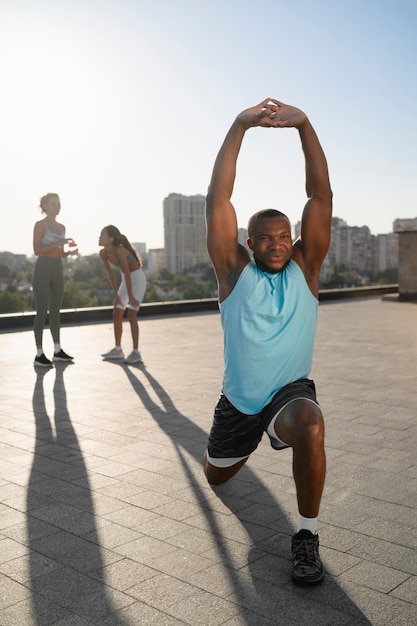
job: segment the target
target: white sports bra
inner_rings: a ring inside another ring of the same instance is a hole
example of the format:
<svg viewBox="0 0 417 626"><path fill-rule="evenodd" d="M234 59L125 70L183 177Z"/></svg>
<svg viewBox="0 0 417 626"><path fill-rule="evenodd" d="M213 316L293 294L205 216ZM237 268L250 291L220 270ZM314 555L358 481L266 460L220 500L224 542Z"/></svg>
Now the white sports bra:
<svg viewBox="0 0 417 626"><path fill-rule="evenodd" d="M65 237L63 234L57 234L53 232L48 228L47 228L45 233L42 239L42 244L46 246L46 245L50 245L54 243L59 243L64 241Z"/></svg>

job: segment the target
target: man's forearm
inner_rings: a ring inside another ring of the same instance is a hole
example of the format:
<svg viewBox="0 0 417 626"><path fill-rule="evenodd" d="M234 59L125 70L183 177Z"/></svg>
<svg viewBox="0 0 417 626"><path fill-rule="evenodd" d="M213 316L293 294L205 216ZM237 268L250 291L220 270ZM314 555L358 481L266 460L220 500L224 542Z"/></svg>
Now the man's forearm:
<svg viewBox="0 0 417 626"><path fill-rule="evenodd" d="M306 180L306 192L308 197L315 197L327 195L331 195L331 191L327 163L326 158L315 131L307 117L299 129L300 137L305 158Z"/></svg>
<svg viewBox="0 0 417 626"><path fill-rule="evenodd" d="M242 124L235 120L228 132L218 154L213 168L213 172L208 191L208 199L214 200L216 198L225 198L230 199L232 195L236 174L236 165L242 142L245 133L245 129Z"/></svg>

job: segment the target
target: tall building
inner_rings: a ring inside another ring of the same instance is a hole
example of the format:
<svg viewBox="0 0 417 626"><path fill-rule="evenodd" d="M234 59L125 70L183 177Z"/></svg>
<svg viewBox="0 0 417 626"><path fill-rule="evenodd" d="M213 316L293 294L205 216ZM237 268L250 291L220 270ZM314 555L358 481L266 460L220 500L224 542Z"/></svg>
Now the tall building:
<svg viewBox="0 0 417 626"><path fill-rule="evenodd" d="M375 237L374 260L374 273L380 273L389 270L398 269L399 263L399 234L395 232L394 233L384 234L380 234Z"/></svg>
<svg viewBox="0 0 417 626"><path fill-rule="evenodd" d="M131 242L133 247L138 253L142 260L146 260L147 256L147 246L145 242Z"/></svg>
<svg viewBox="0 0 417 626"><path fill-rule="evenodd" d="M148 274L152 274L157 277L164 266L164 248L158 248L156 249L149 249L147 258L148 262L147 267Z"/></svg>
<svg viewBox="0 0 417 626"><path fill-rule="evenodd" d="M180 273L202 263L211 264L208 256L206 242L205 207L205 196L201 195L185 196L180 194L172 193L163 200L164 232L165 257L164 264L166 269L173 274Z"/></svg>

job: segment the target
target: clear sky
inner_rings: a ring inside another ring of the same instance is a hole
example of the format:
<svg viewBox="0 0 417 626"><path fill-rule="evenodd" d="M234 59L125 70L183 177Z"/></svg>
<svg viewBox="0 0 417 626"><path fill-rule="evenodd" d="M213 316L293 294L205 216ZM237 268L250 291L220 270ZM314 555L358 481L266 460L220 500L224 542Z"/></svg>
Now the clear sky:
<svg viewBox="0 0 417 626"><path fill-rule="evenodd" d="M62 207L60 218L84 255L98 252L98 234L104 225L114 223L131 241L145 241L148 248L163 247L162 199L172 192L188 195L206 193L215 156L237 112L270 96L302 108L313 122L328 159L334 196L334 215L343 218L351 226L369 226L373 234L391 232L394 218L416 218L417 148L417 0L276 0L267 3L239 0L0 0L0 250L31 255L33 226L39 218L39 197L52 190L60 195ZM233 198L240 226L246 226L248 217L259 208L274 207L286 212L294 224L299 220L304 203L304 166L297 130L259 128L250 130L244 140Z"/></svg>

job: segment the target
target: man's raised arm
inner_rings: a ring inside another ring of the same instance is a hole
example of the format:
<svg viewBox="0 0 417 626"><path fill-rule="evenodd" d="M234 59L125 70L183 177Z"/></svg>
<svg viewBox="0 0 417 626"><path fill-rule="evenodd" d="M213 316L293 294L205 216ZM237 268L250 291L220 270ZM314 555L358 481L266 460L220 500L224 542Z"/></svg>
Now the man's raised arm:
<svg viewBox="0 0 417 626"><path fill-rule="evenodd" d="M295 257L303 267L307 280L311 277L313 284L317 278L321 265L328 250L330 241L332 206L332 195L326 158L314 129L305 113L299 109L272 99L278 108L272 125L279 127L294 127L298 129L305 158L306 184L306 191L308 199L303 212L301 223L301 242L296 242ZM301 259L296 257L301 251Z"/></svg>
<svg viewBox="0 0 417 626"><path fill-rule="evenodd" d="M247 129L256 126L271 126L271 118L276 108L268 98L256 106L246 110L238 115L227 134L215 161L206 201L207 242L208 252L213 264L220 285L225 281L229 282L230 276L240 272L241 268L249 261L249 255L243 256L243 248L238 247L237 236L237 222L235 210L231 202L231 198L236 175L236 165L243 138Z"/></svg>
<svg viewBox="0 0 417 626"><path fill-rule="evenodd" d="M308 273L317 274L326 255L330 244L332 208L332 195L326 158L316 134L308 119L304 123L299 129L300 137L305 158L306 180L306 191L308 199L303 212L301 223L301 241L306 274L308 279Z"/></svg>

